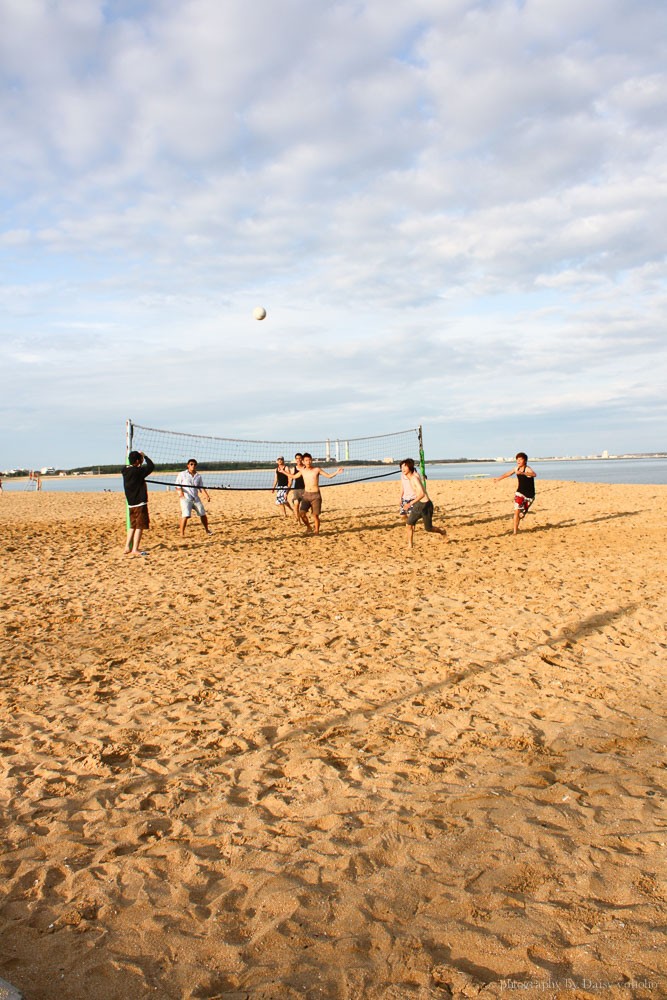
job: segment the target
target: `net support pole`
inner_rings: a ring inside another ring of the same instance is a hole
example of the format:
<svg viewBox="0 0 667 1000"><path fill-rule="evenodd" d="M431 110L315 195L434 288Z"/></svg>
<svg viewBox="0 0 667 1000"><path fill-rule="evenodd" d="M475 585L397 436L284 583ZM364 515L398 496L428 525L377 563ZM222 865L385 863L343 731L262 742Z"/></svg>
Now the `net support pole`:
<svg viewBox="0 0 667 1000"><path fill-rule="evenodd" d="M126 422L126 437L125 460L125 465L129 464L128 460L130 451L132 450L133 428L132 422L129 418ZM129 507L126 500L126 528L129 533L130 527L130 520Z"/></svg>
<svg viewBox="0 0 667 1000"><path fill-rule="evenodd" d="M421 476L424 483L426 479L425 461L425 457L423 445L423 441L422 426L419 424L418 431L419 455Z"/></svg>

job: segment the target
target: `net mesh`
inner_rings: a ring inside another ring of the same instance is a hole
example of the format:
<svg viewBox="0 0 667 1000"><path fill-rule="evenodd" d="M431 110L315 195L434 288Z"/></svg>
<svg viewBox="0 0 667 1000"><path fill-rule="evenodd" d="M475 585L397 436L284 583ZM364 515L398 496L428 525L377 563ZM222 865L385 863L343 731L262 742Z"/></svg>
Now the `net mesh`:
<svg viewBox="0 0 667 1000"><path fill-rule="evenodd" d="M143 451L156 465L148 482L171 486L190 458L195 458L207 489L256 490L271 489L274 480L276 459L282 456L291 470L295 453L309 452L313 458L313 464L325 467L328 471L343 466L344 472L329 483L326 479L321 481L321 486L346 484L373 479L395 477L398 472L397 465L405 457L416 457L419 453L419 428L394 433L362 438L332 438L316 441L304 439L297 441L256 441L189 434L146 427L129 421L128 425L127 450Z"/></svg>

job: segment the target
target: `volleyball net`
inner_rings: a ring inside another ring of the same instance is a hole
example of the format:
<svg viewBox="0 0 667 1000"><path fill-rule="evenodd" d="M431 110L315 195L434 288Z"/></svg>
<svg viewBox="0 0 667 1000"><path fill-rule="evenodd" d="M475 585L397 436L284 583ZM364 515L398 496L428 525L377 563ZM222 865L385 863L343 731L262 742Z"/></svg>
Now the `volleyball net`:
<svg viewBox="0 0 667 1000"><path fill-rule="evenodd" d="M330 469L342 467L345 471L330 482L324 478L320 486L347 484L397 476L399 463L406 457L413 457L417 463L423 454L421 427L383 435L355 438L328 438L323 440L259 441L217 437L163 430L140 425L128 420L126 427L126 452L141 451L154 462L155 468L147 482L171 487L189 459L195 458L207 490L263 490L272 488L277 458L282 457L288 467L293 468L295 453L311 453L314 465Z"/></svg>

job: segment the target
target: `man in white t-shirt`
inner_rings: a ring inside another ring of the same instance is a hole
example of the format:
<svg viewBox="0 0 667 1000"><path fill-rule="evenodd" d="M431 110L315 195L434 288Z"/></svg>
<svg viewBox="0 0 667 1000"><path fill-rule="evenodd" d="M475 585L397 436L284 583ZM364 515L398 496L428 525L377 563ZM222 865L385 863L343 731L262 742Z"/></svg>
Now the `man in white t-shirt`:
<svg viewBox="0 0 667 1000"><path fill-rule="evenodd" d="M176 481L176 487L180 502L181 509L180 532L182 538L185 534L185 529L194 508L201 518L201 522L207 534L213 534L209 528L207 514L199 495L200 491L205 495L206 501L210 503L210 497L204 486L201 475L197 471L197 460L191 458L187 464L187 468L178 475Z"/></svg>

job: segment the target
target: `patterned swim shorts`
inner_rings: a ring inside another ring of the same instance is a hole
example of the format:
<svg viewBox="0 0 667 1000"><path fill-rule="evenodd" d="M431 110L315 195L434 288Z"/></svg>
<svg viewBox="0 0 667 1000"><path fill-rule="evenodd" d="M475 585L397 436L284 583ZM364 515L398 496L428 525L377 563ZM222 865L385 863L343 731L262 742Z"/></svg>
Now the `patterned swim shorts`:
<svg viewBox="0 0 667 1000"><path fill-rule="evenodd" d="M534 498L530 498L526 497L522 494L517 492L514 498L514 506L519 512L520 519L523 519L534 501Z"/></svg>
<svg viewBox="0 0 667 1000"><path fill-rule="evenodd" d="M284 505L287 501L288 487L278 487L276 491L276 496L275 505Z"/></svg>

